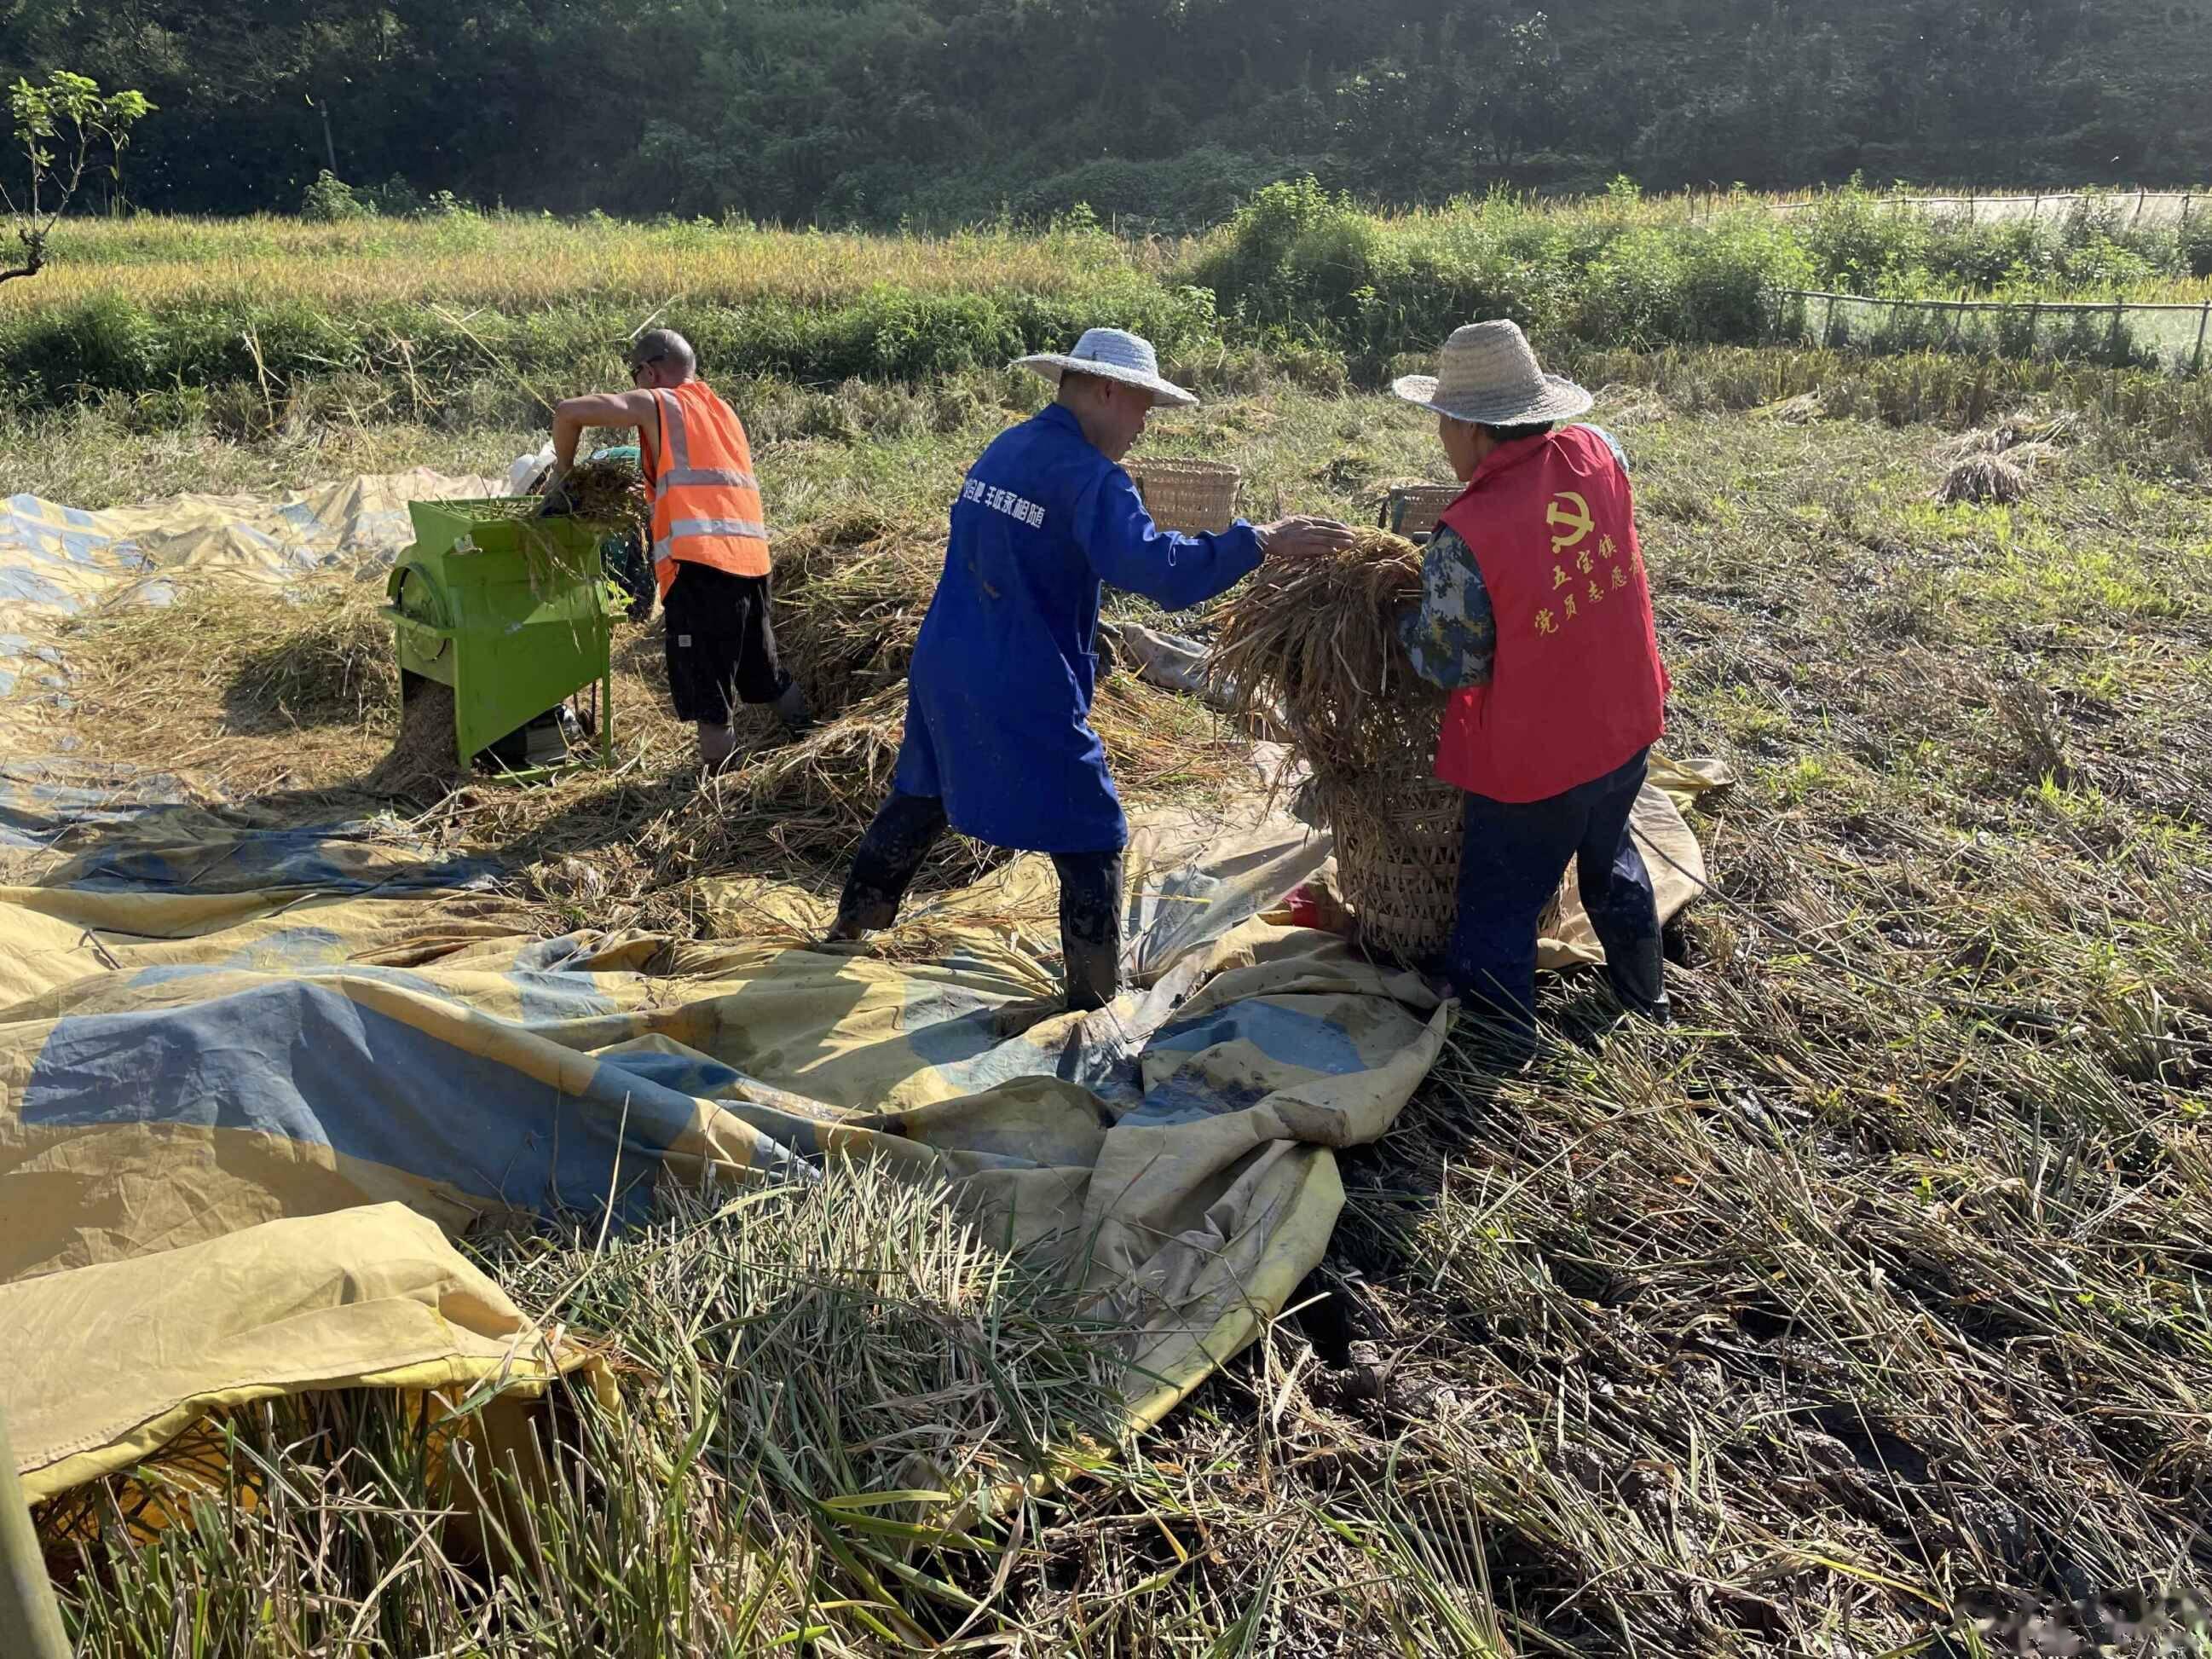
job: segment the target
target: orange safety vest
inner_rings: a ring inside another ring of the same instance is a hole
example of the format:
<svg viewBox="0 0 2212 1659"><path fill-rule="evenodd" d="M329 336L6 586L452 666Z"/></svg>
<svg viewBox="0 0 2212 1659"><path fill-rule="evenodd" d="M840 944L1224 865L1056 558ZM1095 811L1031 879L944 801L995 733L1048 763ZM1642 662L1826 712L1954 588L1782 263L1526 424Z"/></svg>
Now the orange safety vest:
<svg viewBox="0 0 2212 1659"><path fill-rule="evenodd" d="M678 560L705 564L739 576L763 576L770 571L770 556L761 496L744 428L737 415L703 381L691 380L673 389L654 389L659 428L652 454L641 457L652 495L653 556L658 590L664 598L675 580Z"/></svg>

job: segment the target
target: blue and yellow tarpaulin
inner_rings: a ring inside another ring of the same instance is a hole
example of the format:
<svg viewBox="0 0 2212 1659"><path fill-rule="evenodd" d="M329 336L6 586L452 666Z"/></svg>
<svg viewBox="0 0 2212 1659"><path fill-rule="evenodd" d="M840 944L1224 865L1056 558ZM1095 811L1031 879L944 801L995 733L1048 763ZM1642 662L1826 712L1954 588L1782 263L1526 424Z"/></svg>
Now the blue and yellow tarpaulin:
<svg viewBox="0 0 2212 1659"><path fill-rule="evenodd" d="M27 1485L36 1498L132 1466L209 1414L275 1394L357 1383L457 1388L498 1377L532 1385L578 1356L553 1346L449 1241L474 1225L562 1208L641 1218L667 1183L810 1181L829 1158L874 1157L939 1182L1017 1249L1063 1253L1128 1327L1131 1422L1151 1421L1255 1334L1321 1257L1341 1202L1334 1152L1383 1133L1441 1050L1449 1011L1421 977L1365 961L1334 934L1284 925L1283 896L1327 874L1328 839L1255 804L1227 821L1172 814L1141 822L1128 859L1129 991L1091 1016L1055 1012L1050 863L1027 858L930 907L945 948L925 963L793 944L828 920L811 895L741 878L702 883L704 939L582 931L544 939L477 867L351 824L304 830L179 802L161 781L51 759L1 766L0 1050L0 1331L41 1360L0 1380ZM1655 788L1645 818L1688 870L1703 871L1678 812ZM406 485L363 480L329 501L381 501ZM358 530L320 525L313 544L364 548ZM1687 882L1655 869L1669 910L1687 898ZM15 517L49 524L55 509L17 499Z"/></svg>

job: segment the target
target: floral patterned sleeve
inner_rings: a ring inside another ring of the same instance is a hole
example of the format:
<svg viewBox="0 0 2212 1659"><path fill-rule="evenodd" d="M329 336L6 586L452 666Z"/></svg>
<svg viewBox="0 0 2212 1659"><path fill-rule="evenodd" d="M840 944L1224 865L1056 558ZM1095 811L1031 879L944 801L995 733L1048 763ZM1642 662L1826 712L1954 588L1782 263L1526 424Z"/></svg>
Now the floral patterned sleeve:
<svg viewBox="0 0 2212 1659"><path fill-rule="evenodd" d="M1431 683L1450 690L1488 683L1492 677L1496 647L1495 618L1478 563L1464 540L1452 529L1440 526L1427 546L1423 568L1423 599L1400 618L1399 636L1416 672Z"/></svg>

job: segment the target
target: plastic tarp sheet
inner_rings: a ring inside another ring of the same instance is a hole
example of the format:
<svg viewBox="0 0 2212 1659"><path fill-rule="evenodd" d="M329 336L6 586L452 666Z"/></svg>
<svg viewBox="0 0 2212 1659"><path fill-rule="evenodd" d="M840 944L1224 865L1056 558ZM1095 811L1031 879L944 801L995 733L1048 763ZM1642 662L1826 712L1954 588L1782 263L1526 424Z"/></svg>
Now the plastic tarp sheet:
<svg viewBox="0 0 2212 1659"><path fill-rule="evenodd" d="M702 883L704 939L585 932L546 939L472 867L351 824L305 830L176 800L160 781L47 759L0 772L0 826L11 884L0 890L0 1327L41 1362L0 1377L27 1486L39 1498L132 1466L211 1413L269 1395L358 1382L433 1389L507 1379L530 1388L570 1363L451 1242L473 1226L559 1209L641 1218L667 1183L809 1182L831 1158L873 1158L939 1182L1011 1249L1056 1254L1124 1328L1130 1422L1152 1422L1256 1334L1321 1258L1342 1201L1335 1153L1383 1133L1440 1052L1450 1011L1422 976L1366 961L1333 933L1286 925L1285 894L1327 881L1328 839L1255 798L1236 813L1143 818L1127 861L1128 991L1096 1014L1060 1012L1050 862L1026 858L919 909L936 943L921 963L803 944L828 918L809 893L738 878ZM1692 873L1704 869L1674 804L1655 787L1645 815ZM1687 879L1656 867L1668 909L1687 899ZM404 485L365 480L347 500L391 500Z"/></svg>
<svg viewBox="0 0 2212 1659"><path fill-rule="evenodd" d="M315 573L388 560L412 538L406 503L417 499L482 497L505 493L499 480L418 471L315 486L276 498L187 495L131 507L87 511L21 493L0 500L0 700L25 681L58 694L66 688L63 654L50 636L53 622L104 603L166 605L181 577L206 574L231 576L279 587ZM6 704L0 701L0 737L9 731Z"/></svg>

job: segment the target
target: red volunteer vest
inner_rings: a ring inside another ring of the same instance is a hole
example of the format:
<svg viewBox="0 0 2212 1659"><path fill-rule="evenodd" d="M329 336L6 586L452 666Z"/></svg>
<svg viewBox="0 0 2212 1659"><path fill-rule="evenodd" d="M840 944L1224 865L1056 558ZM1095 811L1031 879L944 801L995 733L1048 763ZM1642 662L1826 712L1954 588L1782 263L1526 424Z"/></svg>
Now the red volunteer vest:
<svg viewBox="0 0 2212 1659"><path fill-rule="evenodd" d="M1510 804L1546 799L1614 771L1662 735L1669 680L1660 659L1628 481L1603 437L1587 427L1569 426L1541 440L1513 443L1486 456L1462 495L1441 516L1474 552L1494 612L1497 650L1491 682L1454 693L1443 719L1435 775L1468 792Z"/></svg>

